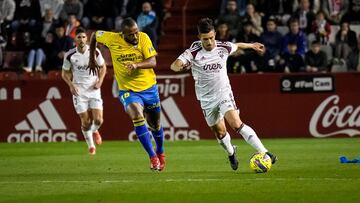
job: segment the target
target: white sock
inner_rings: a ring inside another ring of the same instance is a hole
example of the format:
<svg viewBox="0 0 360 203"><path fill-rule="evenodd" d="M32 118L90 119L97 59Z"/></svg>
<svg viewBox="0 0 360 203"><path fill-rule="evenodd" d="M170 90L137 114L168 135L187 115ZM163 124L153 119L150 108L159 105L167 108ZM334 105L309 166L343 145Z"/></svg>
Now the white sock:
<svg viewBox="0 0 360 203"><path fill-rule="evenodd" d="M234 148L232 144L231 143L231 138L227 131L226 134L221 140L219 139L218 138L218 143L223 147L228 154L230 156L234 154Z"/></svg>
<svg viewBox="0 0 360 203"><path fill-rule="evenodd" d="M86 142L88 146L88 148L92 148L91 147L95 148L95 145L93 139L93 135L92 137L93 132L92 130L84 131L82 129L82 132L84 136Z"/></svg>
<svg viewBox="0 0 360 203"><path fill-rule="evenodd" d="M100 125L96 125L94 121L93 121L91 126L91 130L94 132L96 132L100 127Z"/></svg>
<svg viewBox="0 0 360 203"><path fill-rule="evenodd" d="M240 128L237 132L242 135L242 136L246 141L249 144L255 149L259 152L266 152L268 151L264 146L253 129L249 126L245 124L243 124L242 128Z"/></svg>

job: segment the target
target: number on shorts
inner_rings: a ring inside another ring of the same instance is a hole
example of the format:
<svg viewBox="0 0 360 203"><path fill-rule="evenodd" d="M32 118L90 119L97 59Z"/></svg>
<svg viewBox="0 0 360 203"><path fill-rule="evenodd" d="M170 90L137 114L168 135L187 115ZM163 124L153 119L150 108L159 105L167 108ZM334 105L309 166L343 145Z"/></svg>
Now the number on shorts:
<svg viewBox="0 0 360 203"><path fill-rule="evenodd" d="M128 97L131 95L129 94L131 93L128 92L124 93L121 97L121 98L123 101Z"/></svg>

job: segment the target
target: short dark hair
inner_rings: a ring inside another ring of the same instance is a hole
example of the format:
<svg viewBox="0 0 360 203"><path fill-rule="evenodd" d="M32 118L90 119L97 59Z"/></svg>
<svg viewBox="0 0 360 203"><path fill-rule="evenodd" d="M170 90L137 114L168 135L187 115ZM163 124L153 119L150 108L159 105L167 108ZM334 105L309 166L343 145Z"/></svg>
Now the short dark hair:
<svg viewBox="0 0 360 203"><path fill-rule="evenodd" d="M86 33L86 30L82 27L78 27L75 32L75 35L77 35L81 33Z"/></svg>
<svg viewBox="0 0 360 203"><path fill-rule="evenodd" d="M197 26L198 32L199 34L204 33L208 33L213 30L214 30L213 20L212 20L209 18L204 18L200 19Z"/></svg>
<svg viewBox="0 0 360 203"><path fill-rule="evenodd" d="M125 18L122 23L121 26L121 30L123 31L125 27L131 27L135 25L136 24L135 20L130 17L126 18Z"/></svg>
<svg viewBox="0 0 360 203"><path fill-rule="evenodd" d="M289 19L288 24L289 25L293 23L298 23L299 25L299 19L298 19L294 17L293 17Z"/></svg>
<svg viewBox="0 0 360 203"><path fill-rule="evenodd" d="M277 21L275 17L274 16L270 16L267 20L266 22L275 22L273 23L277 24Z"/></svg>
<svg viewBox="0 0 360 203"><path fill-rule="evenodd" d="M316 39L312 41L311 45L320 45L321 44L319 40Z"/></svg>
<svg viewBox="0 0 360 203"><path fill-rule="evenodd" d="M292 40L288 42L288 45L293 45L297 46L297 41L296 40Z"/></svg>

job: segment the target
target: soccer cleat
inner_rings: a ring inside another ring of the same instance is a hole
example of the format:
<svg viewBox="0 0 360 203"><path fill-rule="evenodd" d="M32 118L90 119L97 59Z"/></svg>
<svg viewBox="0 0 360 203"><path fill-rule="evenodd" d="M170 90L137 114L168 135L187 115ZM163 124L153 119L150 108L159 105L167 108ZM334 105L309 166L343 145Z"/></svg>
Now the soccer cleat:
<svg viewBox="0 0 360 203"><path fill-rule="evenodd" d="M89 150L89 154L91 155L95 155L96 153L96 148L92 147L90 147Z"/></svg>
<svg viewBox="0 0 360 203"><path fill-rule="evenodd" d="M277 156L269 152L266 152L267 155L270 156L272 163L273 164L278 160Z"/></svg>
<svg viewBox="0 0 360 203"><path fill-rule="evenodd" d="M154 171L160 171L160 162L158 157L156 156L154 156L150 158L150 169Z"/></svg>
<svg viewBox="0 0 360 203"><path fill-rule="evenodd" d="M102 138L99 132L100 131L94 131L93 133L93 137L95 142L97 145L101 145L102 143Z"/></svg>
<svg viewBox="0 0 360 203"><path fill-rule="evenodd" d="M233 155L230 155L229 158L230 163L231 167L233 170L237 170L238 169L238 165L239 163L236 156L237 150L237 146L233 145L234 151Z"/></svg>
<svg viewBox="0 0 360 203"><path fill-rule="evenodd" d="M160 171L163 171L165 167L166 163L165 158L165 154L163 153L159 154L157 154L158 160L159 158L160 166Z"/></svg>

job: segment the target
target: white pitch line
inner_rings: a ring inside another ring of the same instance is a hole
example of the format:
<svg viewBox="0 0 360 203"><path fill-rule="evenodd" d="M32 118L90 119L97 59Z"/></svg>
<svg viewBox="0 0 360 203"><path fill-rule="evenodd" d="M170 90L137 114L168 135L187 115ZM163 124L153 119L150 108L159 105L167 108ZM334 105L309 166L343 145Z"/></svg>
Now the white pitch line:
<svg viewBox="0 0 360 203"><path fill-rule="evenodd" d="M319 181L323 180L330 181L360 181L360 178L336 178L326 177L324 178L252 178L224 179L190 179L192 178L184 179L160 179L156 181L159 182L213 182L217 181L228 182L255 181ZM0 184L34 184L45 183L43 184L50 183L130 183L151 182L155 182L152 180L145 181L143 180L129 180L123 179L125 180L53 180L31 181L0 181Z"/></svg>

